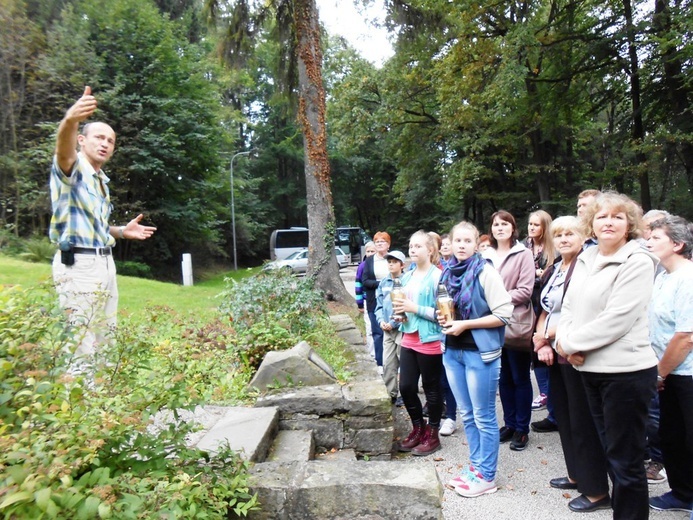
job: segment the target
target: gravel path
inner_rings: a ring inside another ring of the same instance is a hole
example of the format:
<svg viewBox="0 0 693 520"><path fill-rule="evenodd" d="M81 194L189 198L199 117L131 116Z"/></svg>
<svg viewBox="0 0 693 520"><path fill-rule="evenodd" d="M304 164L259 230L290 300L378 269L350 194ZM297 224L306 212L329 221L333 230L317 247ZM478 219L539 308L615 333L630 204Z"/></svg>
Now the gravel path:
<svg viewBox="0 0 693 520"><path fill-rule="evenodd" d="M509 442L500 446L499 469L497 476L498 492L471 499L462 497L446 486L443 502L444 520L481 519L506 520L543 520L578 519L585 515L591 520L612 519L612 510L603 510L585 514L570 512L567 503L578 495L577 491L551 489L548 483L551 478L565 476L565 467L558 433L538 433L530 432L528 447L523 452L515 452L509 449ZM441 437L442 449L431 456L419 458L404 453L400 456L420 460L425 464L433 461L443 484L458 473L461 467L468 463L468 448L463 430L459 428L451 437ZM408 434L410 427L408 415L403 408L397 408L395 419L397 437L402 438ZM651 511L650 518L657 520L689 520L689 515L682 512L663 512ZM657 496L669 490L666 484L649 486L651 496ZM547 411L533 412L533 421L545 418ZM502 417L502 409L497 399L498 418ZM424 403L423 395L419 396Z"/></svg>
<svg viewBox="0 0 693 520"><path fill-rule="evenodd" d="M497 476L498 489L496 493L469 499L460 496L446 486L443 501L444 520L527 520L578 520L586 516L588 520L604 520L612 518L612 510L602 510L587 514L574 513L568 509L568 502L580 494L573 490L564 491L551 488L548 483L550 479L567 475L558 433L530 433L527 448L521 452L515 452L509 449L509 443L501 445L499 455L499 468ZM442 437L442 449L431 456L420 458L405 454L399 456L419 460L423 463L434 462L440 478L444 485L468 462L468 448L463 430L459 427L451 437ZM405 408L397 408L395 416L396 437L405 438L411 427ZM690 515L682 512L661 512L650 510L650 518L654 520L689 520ZM354 267L340 271L346 287L353 292ZM657 496L670 490L665 483L649 486L650 496ZM533 412L532 422L543 419L548 412L542 411ZM497 414L502 425L501 401L497 398ZM532 381L537 395L536 381ZM420 393L420 399L425 402L424 396Z"/></svg>

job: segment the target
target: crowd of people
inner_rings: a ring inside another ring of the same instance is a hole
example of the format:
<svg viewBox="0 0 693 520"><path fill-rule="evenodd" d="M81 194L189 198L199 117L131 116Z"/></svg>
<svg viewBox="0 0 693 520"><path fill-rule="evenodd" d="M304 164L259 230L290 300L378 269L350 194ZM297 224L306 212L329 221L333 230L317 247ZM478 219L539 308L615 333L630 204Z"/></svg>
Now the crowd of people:
<svg viewBox="0 0 693 520"><path fill-rule="evenodd" d="M647 519L650 509L692 512L693 500L693 224L659 209L644 214L633 200L619 193L587 190L578 195L577 216L552 217L543 209L529 214L526 240L522 241L515 217L503 209L492 214L488 236L468 222L460 222L445 236L419 230L409 238L409 266L404 252L390 249L391 236L378 231L356 276L357 303L364 313L373 342L373 353L393 404L405 407L411 421L411 432L398 443L398 450L418 456L430 455L441 448L441 437L455 433L459 413L469 449L469 464L448 483L461 496L470 498L495 492L500 445L508 442L510 450L523 451L530 442L530 431L559 433L567 474L551 479L549 485L559 490L574 489L581 493L567 505L575 513L611 508L615 519ZM455 311L449 317L435 303L441 294L451 297ZM650 499L648 485L668 481L670 491ZM530 423L532 411L546 407L549 413L543 420ZM502 406L502 426L496 412L497 392ZM533 396L532 369L540 392ZM425 403L419 399L419 382L423 388Z"/></svg>

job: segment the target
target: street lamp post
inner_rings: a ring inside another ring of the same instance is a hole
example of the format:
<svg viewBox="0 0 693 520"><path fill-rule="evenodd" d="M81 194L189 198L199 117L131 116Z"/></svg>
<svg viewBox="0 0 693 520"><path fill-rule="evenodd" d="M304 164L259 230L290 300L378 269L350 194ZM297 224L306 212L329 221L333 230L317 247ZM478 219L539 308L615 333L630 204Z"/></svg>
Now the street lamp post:
<svg viewBox="0 0 693 520"><path fill-rule="evenodd" d="M235 214L234 184L233 168L233 164L234 160L237 156L250 154L252 150L247 151L239 152L232 156L230 163L230 179L231 201L232 234L233 251L234 267L234 271L238 270L237 269L237 256L236 237Z"/></svg>

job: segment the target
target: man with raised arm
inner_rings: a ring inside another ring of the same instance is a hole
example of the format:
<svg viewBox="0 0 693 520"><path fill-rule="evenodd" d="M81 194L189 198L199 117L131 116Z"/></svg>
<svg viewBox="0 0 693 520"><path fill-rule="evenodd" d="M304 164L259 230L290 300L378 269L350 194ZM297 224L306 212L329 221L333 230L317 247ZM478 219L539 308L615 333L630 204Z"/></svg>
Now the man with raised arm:
<svg viewBox="0 0 693 520"><path fill-rule="evenodd" d="M145 240L151 236L157 228L139 224L144 215L139 215L123 226L110 226L109 219L112 210L108 186L109 179L101 169L114 153L116 137L114 130L103 122L86 123L80 133L79 125L93 115L97 108L97 99L92 95L90 86L86 86L83 95L67 111L58 128L55 155L50 174L50 188L52 208L49 236L59 247L53 262L53 274L62 307L69 313L71 323L80 326L82 331L74 358L93 357L106 338L107 331L115 326L118 300L115 265L111 251L117 239Z"/></svg>

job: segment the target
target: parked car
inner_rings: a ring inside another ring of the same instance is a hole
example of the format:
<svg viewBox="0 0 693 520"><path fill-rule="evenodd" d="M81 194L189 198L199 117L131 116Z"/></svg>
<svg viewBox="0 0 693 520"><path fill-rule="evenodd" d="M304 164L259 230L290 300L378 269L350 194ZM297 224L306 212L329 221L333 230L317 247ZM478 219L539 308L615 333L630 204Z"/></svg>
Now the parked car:
<svg viewBox="0 0 693 520"><path fill-rule="evenodd" d="M344 251L341 247L335 247L335 252L338 264L340 269L344 268L348 266L350 262L350 255Z"/></svg>
<svg viewBox="0 0 693 520"><path fill-rule="evenodd" d="M308 249L303 249L293 253L284 259L282 260L277 260L267 263L263 268L264 271L279 269L285 269L294 274L303 274L307 272L308 262ZM340 247L335 247L335 253L337 260L340 269L347 267L350 259L348 254L346 254Z"/></svg>

